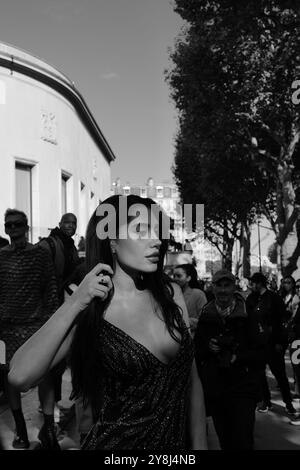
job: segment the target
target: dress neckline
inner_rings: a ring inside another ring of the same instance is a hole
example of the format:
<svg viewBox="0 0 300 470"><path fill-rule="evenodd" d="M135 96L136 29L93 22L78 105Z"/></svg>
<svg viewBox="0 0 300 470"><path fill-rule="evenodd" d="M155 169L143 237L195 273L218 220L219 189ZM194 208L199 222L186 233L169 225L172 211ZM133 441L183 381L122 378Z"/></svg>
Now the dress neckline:
<svg viewBox="0 0 300 470"><path fill-rule="evenodd" d="M180 345L174 357L167 363L164 362L160 359L151 351L144 345L120 328L104 318L102 318L102 319L107 326L111 327L120 334L127 338L131 342L138 347L157 362L161 367L167 368L171 367L173 363L177 360L181 353L183 347L184 341L184 334L185 334L184 330L181 334L181 340L179 344Z"/></svg>

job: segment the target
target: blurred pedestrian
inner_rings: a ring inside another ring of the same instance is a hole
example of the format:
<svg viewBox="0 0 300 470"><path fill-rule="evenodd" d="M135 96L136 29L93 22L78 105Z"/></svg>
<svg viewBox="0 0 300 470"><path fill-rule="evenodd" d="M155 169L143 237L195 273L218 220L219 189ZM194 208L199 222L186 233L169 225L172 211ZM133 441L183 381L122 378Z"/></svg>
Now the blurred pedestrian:
<svg viewBox="0 0 300 470"><path fill-rule="evenodd" d="M293 276L289 275L283 277L283 281L282 286L281 295L285 305L286 310L286 314L284 320L284 327L287 340L288 344L288 348L290 353L291 358L293 351L292 343L296 340L295 334L297 330L297 327L295 322L297 309L299 304L299 298L298 294L299 290L296 286L297 284ZM297 373L297 367L296 369L292 363L294 375L294 388L297 389L297 381L296 377Z"/></svg>
<svg viewBox="0 0 300 470"><path fill-rule="evenodd" d="M192 264L182 264L174 267L174 280L181 288L189 316L192 336L194 333L197 325L198 319L201 313L202 309L207 302L206 296L204 292L200 289L198 282L197 276L197 272L195 268Z"/></svg>
<svg viewBox="0 0 300 470"><path fill-rule="evenodd" d="M62 217L57 227L52 230L47 238L42 239L39 243L40 246L48 250L51 255L54 265L57 282L59 301L60 306L64 302L65 292L68 288L68 284L69 280L78 266L81 262L72 237L75 235L77 227L77 217L72 213L65 213ZM62 377L66 367L66 362L64 360L51 371L53 377L55 390L55 401L57 405L62 400Z"/></svg>
<svg viewBox="0 0 300 470"><path fill-rule="evenodd" d="M287 414L292 416L297 413L292 403L292 399L285 367L285 353L288 343L284 326L284 321L286 317L286 310L285 305L281 297L277 294L267 289L267 278L261 273L254 273L250 280L252 292L246 300L248 309L258 316L260 323L270 332L267 347L267 362L273 375L276 379L281 392L282 398L285 403ZM265 413L272 408L271 396L266 374L265 372L262 376L262 390L263 400L258 409L259 412Z"/></svg>
<svg viewBox="0 0 300 470"><path fill-rule="evenodd" d="M293 316L290 321L289 335L290 345L290 353L291 361L294 373L295 381L296 385L295 389L297 398L300 398L300 304L298 304L297 311ZM300 412L295 417L291 419L290 423L294 425L300 425ZM300 278L296 282L296 291L300 296Z"/></svg>
<svg viewBox="0 0 300 470"><path fill-rule="evenodd" d="M86 247L85 238L82 236L81 235L78 245L78 251L81 251L85 252Z"/></svg>
<svg viewBox="0 0 300 470"><path fill-rule="evenodd" d="M39 242L39 245L48 250L54 262L55 272L57 280L60 304L62 304L64 300L64 292L67 279L71 276L76 267L81 263L72 237L75 235L77 227L77 219L75 215L71 213L65 213L62 217L57 227L50 231L50 235Z"/></svg>
<svg viewBox="0 0 300 470"><path fill-rule="evenodd" d="M251 292L251 290L249 287L249 280L246 278L241 278L239 282L239 292L243 297L245 301L246 299Z"/></svg>
<svg viewBox="0 0 300 470"><path fill-rule="evenodd" d="M50 255L42 248L32 244L27 241L28 224L27 217L23 212L13 209L8 209L5 214L5 230L12 243L0 250L0 320L1 338L4 342L6 347L6 360L8 365L16 350L22 345L45 323L58 307L57 288L53 266ZM54 390L51 378L48 373L39 384L39 395L44 418L44 423L39 433L39 439L45 449L56 450L60 449L55 433L53 416L54 408ZM22 410L20 391L6 381L6 391L9 403L15 422L15 433L12 446L17 449L24 449L29 447L29 443L25 421Z"/></svg>
<svg viewBox="0 0 300 470"><path fill-rule="evenodd" d="M283 277L282 287L281 292L281 296L284 302L286 311L284 322L287 324L291 318L295 315L299 302L299 298L296 292L296 283L294 278L290 275Z"/></svg>
<svg viewBox="0 0 300 470"><path fill-rule="evenodd" d="M206 280L204 286L204 292L206 296L208 302L211 302L209 301L214 300L215 296L214 295L212 282L210 280Z"/></svg>
<svg viewBox="0 0 300 470"><path fill-rule="evenodd" d="M278 293L278 288L276 279L273 275L269 280L267 285L268 289L272 291L273 292Z"/></svg>
<svg viewBox="0 0 300 470"><path fill-rule="evenodd" d="M207 413L212 417L222 450L252 450L254 438L255 409L260 396L260 375L265 363L265 347L255 316L247 315L245 302L242 296L236 292L236 280L233 274L226 270L220 270L213 275L213 284L215 299L211 301L204 307L199 320L194 338L196 362L203 386Z"/></svg>

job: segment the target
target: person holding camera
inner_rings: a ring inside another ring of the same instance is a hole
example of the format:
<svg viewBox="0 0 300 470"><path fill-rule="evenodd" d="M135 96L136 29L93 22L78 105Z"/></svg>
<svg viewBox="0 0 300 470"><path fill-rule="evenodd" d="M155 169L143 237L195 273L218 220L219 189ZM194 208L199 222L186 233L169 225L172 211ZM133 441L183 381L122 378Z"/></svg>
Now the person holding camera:
<svg viewBox="0 0 300 470"><path fill-rule="evenodd" d="M255 316L247 314L245 302L242 296L236 291L234 274L226 270L219 270L213 277L213 286L215 298L204 307L201 313L194 338L196 363L204 391L207 414L212 417L222 450L253 450L254 436L255 410L260 397L260 377L265 365L265 339L264 334Z"/></svg>

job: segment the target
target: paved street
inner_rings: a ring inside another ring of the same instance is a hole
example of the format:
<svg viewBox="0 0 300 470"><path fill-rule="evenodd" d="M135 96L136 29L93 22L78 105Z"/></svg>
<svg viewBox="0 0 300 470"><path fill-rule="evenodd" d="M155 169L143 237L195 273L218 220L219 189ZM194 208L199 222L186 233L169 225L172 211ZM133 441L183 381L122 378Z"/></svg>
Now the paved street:
<svg viewBox="0 0 300 470"><path fill-rule="evenodd" d="M78 448L78 435L76 432L75 420L72 405L68 398L71 391L71 381L69 371L66 371L63 378L63 399L61 402L63 409L69 409L70 411L66 413L61 413L61 420L59 429L59 440L62 450ZM26 422L27 423L28 435L31 445L30 450L38 449L39 443L37 436L43 422L42 414L38 412L39 402L36 388L25 393L22 398L23 410ZM7 404L2 404L0 407L0 424L1 422L0 432L3 442L4 448L8 450L13 450L11 445L13 438L14 424L12 416ZM64 428L60 431L60 427Z"/></svg>
<svg viewBox="0 0 300 470"><path fill-rule="evenodd" d="M266 370L272 396L273 410L266 413L262 413L256 412L255 435L255 450L300 450L300 426L294 426L290 424L290 420L285 413L285 405L281 398L280 392L276 387L276 382L270 371ZM209 448L212 450L220 449L211 419L209 419ZM293 390L292 369L287 355L286 357L286 366L292 391ZM294 407L300 412L300 399L295 399L293 403Z"/></svg>
<svg viewBox="0 0 300 470"><path fill-rule="evenodd" d="M289 419L284 412L284 404L281 400L280 393L275 387L275 382L269 372L269 382L272 388L272 401L274 406L272 411L264 414L256 412L257 419L255 429L255 450L300 450L300 426L293 426L289 423ZM23 395L23 405L24 413L27 424L29 437L31 444L30 450L38 449L38 443L37 436L42 423L42 417L38 410L38 405L37 390L33 389ZM62 414L61 425L62 428L59 433L59 438L60 444L63 450L78 448L78 434L76 430L73 408L69 413ZM7 405L3 404L0 407L1 433L5 449L12 449L11 444L13 437L13 431L14 427L12 417ZM68 398L71 390L70 375L68 371L64 374L63 381L63 399L61 403L64 408L70 408L72 404ZM218 442L211 419L208 419L209 441L209 448L212 450L218 450L219 446ZM300 407L299 398L294 401L294 405L300 412ZM289 364L287 364L289 373L291 373Z"/></svg>

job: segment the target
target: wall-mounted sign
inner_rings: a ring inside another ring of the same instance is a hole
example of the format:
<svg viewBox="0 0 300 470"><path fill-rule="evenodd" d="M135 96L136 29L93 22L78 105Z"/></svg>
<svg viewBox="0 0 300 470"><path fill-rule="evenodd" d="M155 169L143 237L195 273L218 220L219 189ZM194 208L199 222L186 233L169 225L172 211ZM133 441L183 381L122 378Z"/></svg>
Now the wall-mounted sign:
<svg viewBox="0 0 300 470"><path fill-rule="evenodd" d="M54 113L43 110L41 112L41 139L50 143L57 145L57 124L56 117Z"/></svg>

